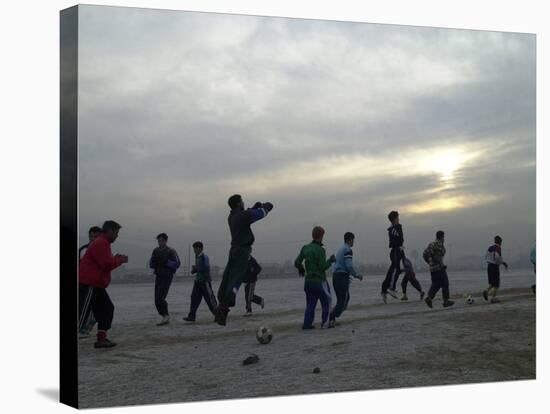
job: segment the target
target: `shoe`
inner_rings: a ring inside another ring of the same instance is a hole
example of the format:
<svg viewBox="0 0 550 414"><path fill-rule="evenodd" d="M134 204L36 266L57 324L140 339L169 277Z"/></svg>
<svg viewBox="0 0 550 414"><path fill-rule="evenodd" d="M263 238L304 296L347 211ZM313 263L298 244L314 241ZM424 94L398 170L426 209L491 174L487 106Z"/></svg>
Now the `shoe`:
<svg viewBox="0 0 550 414"><path fill-rule="evenodd" d="M386 292L395 299L399 298L398 297L397 292L395 290L391 289L390 289Z"/></svg>
<svg viewBox="0 0 550 414"><path fill-rule="evenodd" d="M307 326L303 325L305 326L302 326L302 330L308 330L315 329L315 326L313 325Z"/></svg>
<svg viewBox="0 0 550 414"><path fill-rule="evenodd" d="M335 319L330 319L328 324L328 328L334 328L335 326Z"/></svg>
<svg viewBox="0 0 550 414"><path fill-rule="evenodd" d="M106 340L99 341L99 340L94 343L94 348L109 348L113 347L117 345L116 343L109 340L110 339L104 339Z"/></svg>
<svg viewBox="0 0 550 414"><path fill-rule="evenodd" d="M403 301L408 301L408 297L405 295L404 294L400 300Z"/></svg>
<svg viewBox="0 0 550 414"><path fill-rule="evenodd" d="M449 307L454 305L454 301L449 300L445 300L443 304L443 307Z"/></svg>
<svg viewBox="0 0 550 414"><path fill-rule="evenodd" d="M163 326L169 324L170 319L169 315L164 315L166 316L163 316L160 322L155 325L157 326Z"/></svg>
<svg viewBox="0 0 550 414"><path fill-rule="evenodd" d="M381 295L384 303L387 304L387 295L386 293L382 293Z"/></svg>
<svg viewBox="0 0 550 414"><path fill-rule="evenodd" d="M488 300L488 294L487 290L484 290L482 293L483 297L487 302Z"/></svg>
<svg viewBox="0 0 550 414"><path fill-rule="evenodd" d="M263 308L264 310L265 303L264 299L262 297L260 305L262 310Z"/></svg>
<svg viewBox="0 0 550 414"><path fill-rule="evenodd" d="M420 294L420 301L422 301L424 299L425 293L423 290Z"/></svg>
<svg viewBox="0 0 550 414"><path fill-rule="evenodd" d="M195 317L186 316L188 317L184 317L183 320L189 322L195 322L196 318L195 320Z"/></svg>
<svg viewBox="0 0 550 414"><path fill-rule="evenodd" d="M490 302L491 303L493 304L497 303L501 303L501 302L498 298L494 297L493 297Z"/></svg>
<svg viewBox="0 0 550 414"><path fill-rule="evenodd" d="M252 312L250 311L246 311L246 313L242 316L244 317L248 317L252 316Z"/></svg>
<svg viewBox="0 0 550 414"><path fill-rule="evenodd" d="M227 312L226 312L222 310L218 307L215 311L215 321L218 325L222 326L226 326L227 316Z"/></svg>
<svg viewBox="0 0 550 414"><path fill-rule="evenodd" d="M433 308L433 306L432 299L428 296L427 298L426 296L425 303L429 306L427 307Z"/></svg>

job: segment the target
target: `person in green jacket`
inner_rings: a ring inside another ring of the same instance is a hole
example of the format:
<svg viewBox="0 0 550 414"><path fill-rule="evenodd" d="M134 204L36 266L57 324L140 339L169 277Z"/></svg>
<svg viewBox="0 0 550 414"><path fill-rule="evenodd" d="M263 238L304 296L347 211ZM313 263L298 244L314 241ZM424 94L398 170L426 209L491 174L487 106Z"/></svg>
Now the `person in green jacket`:
<svg viewBox="0 0 550 414"><path fill-rule="evenodd" d="M305 276L304 289L306 296L306 307L302 329L306 330L316 328L313 324L317 302L320 301L322 308L322 319L321 328L327 327L328 320L331 302L331 294L329 285L327 281L325 272L336 260L333 254L327 261L325 249L322 242L325 231L321 226L315 226L312 231L312 242L302 247L299 254L294 263L299 272L299 276Z"/></svg>

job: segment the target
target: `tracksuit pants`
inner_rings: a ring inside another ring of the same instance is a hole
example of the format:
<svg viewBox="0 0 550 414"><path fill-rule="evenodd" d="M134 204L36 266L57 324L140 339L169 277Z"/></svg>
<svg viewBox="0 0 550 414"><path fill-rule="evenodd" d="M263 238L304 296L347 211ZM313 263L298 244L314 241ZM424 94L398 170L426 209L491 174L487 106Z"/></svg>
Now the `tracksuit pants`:
<svg viewBox="0 0 550 414"><path fill-rule="evenodd" d="M165 316L169 315L168 308L168 304L166 300L167 295L169 291L173 278L174 273L170 272L164 272L156 275L155 282L155 305L158 312L160 316Z"/></svg>
<svg viewBox="0 0 550 414"><path fill-rule="evenodd" d="M333 274L333 286L337 301L336 305L335 305L330 314L330 318L331 320L341 316L341 315L347 307L350 299L349 289L350 283L349 274L343 273L338 272Z"/></svg>
<svg viewBox="0 0 550 414"><path fill-rule="evenodd" d="M245 276L248 268L248 261L251 251L251 247L246 247L232 246L230 250L227 264L224 271L221 283L218 290L218 299L221 309L222 305L228 312L228 308L235 306L236 295Z"/></svg>
<svg viewBox="0 0 550 414"><path fill-rule="evenodd" d="M114 314L114 306L107 293L106 289L87 285L79 284L79 329L82 328L87 316L91 309L98 323L98 330L106 331L110 329L111 327Z"/></svg>
<svg viewBox="0 0 550 414"><path fill-rule="evenodd" d="M190 310L188 316L191 319L195 319L197 310L203 298L205 301L210 311L214 313L215 309L218 305L214 294L212 288L210 281L199 281L195 280L192 291L191 296L191 301Z"/></svg>
<svg viewBox="0 0 550 414"><path fill-rule="evenodd" d="M256 282L247 282L245 285L245 290L246 310L249 312L253 311L252 310L252 303L254 303L258 305L261 305L262 301L262 297L259 296L255 294L255 288Z"/></svg>
<svg viewBox="0 0 550 414"><path fill-rule="evenodd" d="M321 326L324 326L328 319L331 303L331 294L329 285L327 281L319 282L305 280L304 289L306 296L306 308L305 310L303 327L311 327L315 317L315 311L318 300L321 302L322 310L322 322Z"/></svg>
<svg viewBox="0 0 550 414"><path fill-rule="evenodd" d="M390 257L391 263L389 267L385 278L382 284L382 293L387 293L388 288L391 286L392 290L395 290L397 281L400 273L401 272L400 265L402 257L402 253L401 248L397 247L393 247L390 252Z"/></svg>
<svg viewBox="0 0 550 414"><path fill-rule="evenodd" d="M423 292L420 284L416 277L411 276L409 273L405 273L405 275L403 278L401 285L403 294L406 294L407 284L410 282L413 287L419 292Z"/></svg>
<svg viewBox="0 0 550 414"><path fill-rule="evenodd" d="M432 283L430 288L428 292L428 297L433 299L439 290L442 289L442 295L444 300L448 300L450 297L448 276L446 270L438 270L440 271L431 272L431 277Z"/></svg>

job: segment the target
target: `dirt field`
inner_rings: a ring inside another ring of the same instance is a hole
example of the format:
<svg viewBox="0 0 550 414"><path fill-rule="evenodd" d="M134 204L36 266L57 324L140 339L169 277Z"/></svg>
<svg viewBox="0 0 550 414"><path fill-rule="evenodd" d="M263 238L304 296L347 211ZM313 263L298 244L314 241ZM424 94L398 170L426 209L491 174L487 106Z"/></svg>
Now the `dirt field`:
<svg viewBox="0 0 550 414"><path fill-rule="evenodd" d="M301 279L264 280L258 285L258 294L266 293L266 309L256 309L253 318L243 318L243 301L230 313L227 327L214 325L205 304L200 305L197 323L187 324L180 319L186 315L191 284L187 281L175 283L168 298L173 322L166 327L156 327L157 318L152 301L152 285L118 285L109 289L116 306L114 325L110 336L120 345L110 350L93 350L93 338L80 340L80 400L82 408L296 394L528 379L535 379L535 298L529 289L531 275L525 273L503 275L502 304L488 304L476 293L474 305L465 304L461 293L473 291L472 286L484 286L476 275L468 273L451 276L451 290L458 298L455 307L443 310L440 300L435 301L433 310L420 302L414 288L409 291L409 302L403 303L393 300L385 306L378 297L378 278L352 284L350 306L335 329L301 331L304 303ZM260 345L255 338L255 330L262 325L272 327L275 339L268 345ZM253 353L259 355L259 363L243 366L242 361ZM418 275L425 289L429 287L426 275ZM320 368L320 374L313 373L313 368Z"/></svg>

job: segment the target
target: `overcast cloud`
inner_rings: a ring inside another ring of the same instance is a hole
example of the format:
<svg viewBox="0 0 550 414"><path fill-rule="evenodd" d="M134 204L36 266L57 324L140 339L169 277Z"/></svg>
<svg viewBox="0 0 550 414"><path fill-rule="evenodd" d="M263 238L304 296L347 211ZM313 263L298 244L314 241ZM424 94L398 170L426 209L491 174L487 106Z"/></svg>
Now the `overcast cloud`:
<svg viewBox="0 0 550 414"><path fill-rule="evenodd" d="M143 266L159 232L168 232L171 244L184 254L192 241L202 239L213 261L223 266L229 242L227 197L240 192L249 205L257 200L274 202L276 208L265 221L255 224L256 256L265 263L294 257L301 243L309 240L312 225L321 224L327 229L326 248L336 250L345 231L356 232L356 256L361 262L384 262L387 255L387 212L395 208L401 212L407 248L421 250L439 228L445 230L454 255L481 254L496 233L503 235L505 250L527 250L535 239L535 35L444 29L91 6L79 6L79 215L80 240L85 241L88 227L112 218L124 225L114 250L130 254L130 266Z"/></svg>

